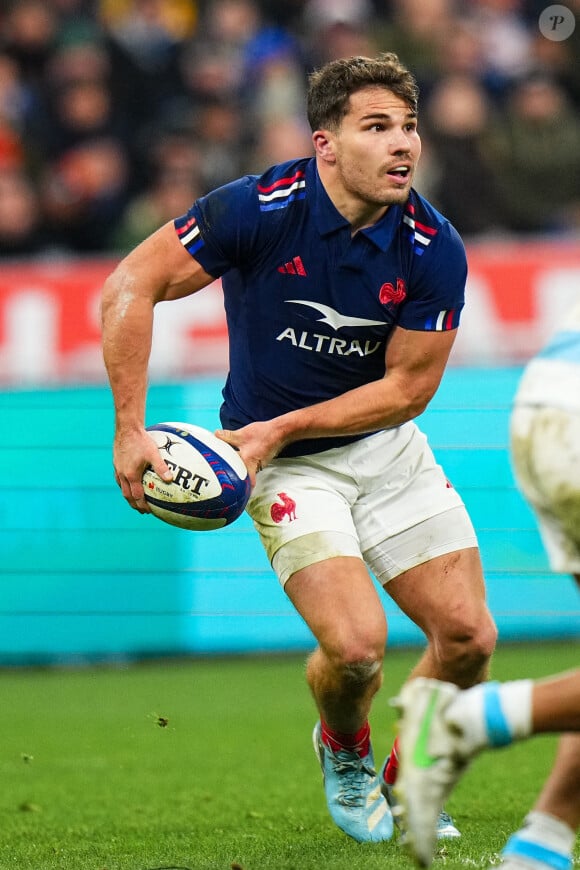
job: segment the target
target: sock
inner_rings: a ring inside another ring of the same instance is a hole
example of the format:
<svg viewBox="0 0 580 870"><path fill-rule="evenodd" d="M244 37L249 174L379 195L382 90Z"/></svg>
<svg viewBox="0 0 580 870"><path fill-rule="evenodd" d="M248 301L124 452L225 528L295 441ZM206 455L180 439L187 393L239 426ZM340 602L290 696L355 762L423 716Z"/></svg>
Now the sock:
<svg viewBox="0 0 580 870"><path fill-rule="evenodd" d="M389 785L394 785L398 772L398 762L399 738L397 737L394 742L384 772L384 780Z"/></svg>
<svg viewBox="0 0 580 870"><path fill-rule="evenodd" d="M517 833L518 838L533 842L565 855L571 855L576 837L575 832L564 822L552 815L534 810L525 817L524 825Z"/></svg>
<svg viewBox="0 0 580 870"><path fill-rule="evenodd" d="M507 745L515 740L525 738L531 734L532 700L533 681L529 680L518 680L503 683L491 682L480 684L459 693L457 697L450 705L445 715L446 721L455 727L462 736L466 755L472 755L486 747L499 747Z"/></svg>
<svg viewBox="0 0 580 870"><path fill-rule="evenodd" d="M356 752L360 757L364 757L370 753L370 726L368 721L356 732L352 734L340 732L332 729L321 719L321 738L323 743L335 752L345 749L352 752Z"/></svg>

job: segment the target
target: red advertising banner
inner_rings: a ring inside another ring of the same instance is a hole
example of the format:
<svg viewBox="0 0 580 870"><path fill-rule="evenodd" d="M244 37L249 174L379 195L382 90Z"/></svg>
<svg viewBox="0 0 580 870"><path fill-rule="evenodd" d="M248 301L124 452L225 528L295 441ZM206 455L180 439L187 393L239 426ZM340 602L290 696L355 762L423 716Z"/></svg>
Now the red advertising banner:
<svg viewBox="0 0 580 870"><path fill-rule="evenodd" d="M102 382L105 378L100 345L100 296L103 283L116 264L112 261L65 261L3 266L0 270L0 385ZM194 296L157 306L151 362L151 378L169 379L197 373L215 373L227 370L227 337L220 282L216 282Z"/></svg>
<svg viewBox="0 0 580 870"><path fill-rule="evenodd" d="M0 269L0 385L8 386L35 384L103 382L105 376L100 349L99 302L103 281L116 264L107 260L10 263ZM543 344L556 327L568 306L580 296L580 244L567 243L487 243L468 248L469 274L466 305L453 354L454 364L479 365L522 363ZM157 306L151 362L151 379L168 380L196 374L224 372L227 367L227 339L220 281L216 282L192 297Z"/></svg>
<svg viewBox="0 0 580 870"><path fill-rule="evenodd" d="M568 241L564 242L512 243L488 243L468 247L469 273L465 308L453 353L453 362L472 365L500 365L524 362L544 344L560 323L571 304L580 299L580 243Z"/></svg>

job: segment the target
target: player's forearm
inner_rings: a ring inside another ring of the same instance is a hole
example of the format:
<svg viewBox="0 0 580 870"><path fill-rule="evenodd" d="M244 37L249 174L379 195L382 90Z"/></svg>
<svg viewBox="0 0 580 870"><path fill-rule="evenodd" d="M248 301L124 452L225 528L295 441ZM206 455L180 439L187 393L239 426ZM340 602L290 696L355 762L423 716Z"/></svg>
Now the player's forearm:
<svg viewBox="0 0 580 870"><path fill-rule="evenodd" d="M134 294L130 289L120 290L106 286L103 296L102 313L102 339L103 355L114 400L117 430L128 430L142 428L144 421L147 386L147 372L151 346L153 319L153 303L148 299Z"/></svg>
<svg viewBox="0 0 580 870"><path fill-rule="evenodd" d="M432 395L432 391L415 384L412 388L395 379L386 378L364 385L335 398L280 416L277 420L282 440L287 443L305 438L361 434L400 425L422 413Z"/></svg>

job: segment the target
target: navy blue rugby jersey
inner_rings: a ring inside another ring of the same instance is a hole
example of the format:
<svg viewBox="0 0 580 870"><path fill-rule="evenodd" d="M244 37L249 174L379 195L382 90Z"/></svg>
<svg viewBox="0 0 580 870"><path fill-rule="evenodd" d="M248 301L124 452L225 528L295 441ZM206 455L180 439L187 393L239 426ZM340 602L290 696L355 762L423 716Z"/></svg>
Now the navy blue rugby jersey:
<svg viewBox="0 0 580 870"><path fill-rule="evenodd" d="M335 209L320 180L314 158L303 158L271 167L261 176L245 176L200 198L185 215L174 221L180 242L211 276L222 278L229 339L230 365L220 415L223 428L235 429L253 421L270 419L280 414L326 400L384 376L386 343L395 325L412 330L449 330L457 327L463 303L467 268L463 243L452 225L414 190L405 206L391 206L378 223L351 236L350 223ZM365 437L353 435L294 442L281 455L313 453Z"/></svg>

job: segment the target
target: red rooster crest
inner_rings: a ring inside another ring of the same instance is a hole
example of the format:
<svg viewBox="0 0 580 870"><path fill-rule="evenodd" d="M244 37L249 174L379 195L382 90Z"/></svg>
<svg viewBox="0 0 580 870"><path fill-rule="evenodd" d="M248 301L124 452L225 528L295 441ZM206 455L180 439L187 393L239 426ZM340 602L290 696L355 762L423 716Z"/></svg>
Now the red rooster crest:
<svg viewBox="0 0 580 870"><path fill-rule="evenodd" d="M273 521L278 524L286 517L288 518L289 522L296 519L296 502L284 492L277 494L282 503L275 502L271 505L270 514Z"/></svg>
<svg viewBox="0 0 580 870"><path fill-rule="evenodd" d="M407 294L405 281L400 278L396 278L396 287L391 282L384 283L381 287L379 293L379 301L383 304L389 304L398 305L405 299Z"/></svg>

